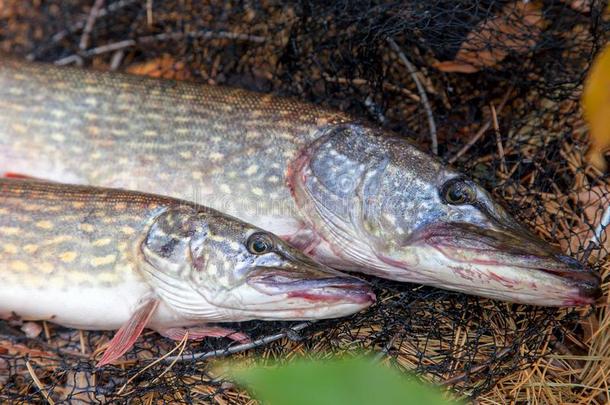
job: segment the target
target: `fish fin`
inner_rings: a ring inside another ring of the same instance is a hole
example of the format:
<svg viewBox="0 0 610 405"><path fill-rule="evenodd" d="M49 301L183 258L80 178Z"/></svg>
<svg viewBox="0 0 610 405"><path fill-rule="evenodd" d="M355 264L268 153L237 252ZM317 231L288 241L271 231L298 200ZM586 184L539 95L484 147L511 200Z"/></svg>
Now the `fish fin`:
<svg viewBox="0 0 610 405"><path fill-rule="evenodd" d="M0 177L6 178L21 179L35 179L35 178L30 176L12 172L4 172Z"/></svg>
<svg viewBox="0 0 610 405"><path fill-rule="evenodd" d="M177 327L158 331L162 335L170 339L180 341L188 334L188 340L201 340L207 337L216 337L221 338L225 337L240 343L250 343L251 339L246 334L227 328L212 326L203 325L186 328Z"/></svg>
<svg viewBox="0 0 610 405"><path fill-rule="evenodd" d="M113 362L119 358L127 351L131 348L141 333L155 311L159 304L159 300L155 298L150 298L143 303L134 313L126 323L122 325L109 343L107 348L96 367L101 367Z"/></svg>

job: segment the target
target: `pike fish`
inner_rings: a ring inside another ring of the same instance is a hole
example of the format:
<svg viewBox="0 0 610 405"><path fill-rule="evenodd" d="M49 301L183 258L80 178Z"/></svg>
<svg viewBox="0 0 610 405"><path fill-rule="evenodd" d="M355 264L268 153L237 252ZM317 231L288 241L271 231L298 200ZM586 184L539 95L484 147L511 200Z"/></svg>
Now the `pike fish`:
<svg viewBox="0 0 610 405"><path fill-rule="evenodd" d="M219 326L205 324L253 320L308 320L340 317L354 313L373 304L375 297L370 287L364 281L318 264L274 235L215 210L180 200L136 192L26 180L0 179L0 318L18 317L25 320L46 320L69 327L98 330L118 330L98 365L109 364L128 350L145 326L177 341L183 338L200 339L206 336L227 337L240 341L249 339L244 334Z"/></svg>
<svg viewBox="0 0 610 405"><path fill-rule="evenodd" d="M600 278L578 262L533 235L474 181L413 146L410 142L347 114L294 100L236 89L39 64L29 64L6 58L0 61L0 170L59 181L140 190L200 202L279 235L294 246L333 268L361 272L398 281L418 283L506 301L550 306L588 305L600 295Z"/></svg>

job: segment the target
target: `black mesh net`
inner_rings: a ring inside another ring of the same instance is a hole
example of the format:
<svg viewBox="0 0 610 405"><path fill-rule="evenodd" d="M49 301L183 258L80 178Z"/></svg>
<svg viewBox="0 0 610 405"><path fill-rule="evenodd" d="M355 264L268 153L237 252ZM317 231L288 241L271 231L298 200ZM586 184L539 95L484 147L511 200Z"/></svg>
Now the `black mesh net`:
<svg viewBox="0 0 610 405"><path fill-rule="evenodd" d="M373 1L205 1L0 1L0 49L29 59L241 87L297 97L348 111L418 142L426 151L438 147L438 155L472 175L545 239L557 243L574 257L589 261L598 272L606 256L606 235L599 229L608 200L606 178L582 160L588 142L578 100L586 72L599 47L607 40L609 24L604 2L590 1ZM245 348L224 338L178 344L147 332L120 363L97 370L94 365L110 333L73 331L47 323L36 337L26 337L20 321L0 323L0 400L32 403L49 398L55 402L161 401L247 403L251 398L212 371L217 358L229 355L246 361L258 356L285 361L297 355L316 357L365 352L474 398L486 392L501 378L524 368L557 346L578 342L583 333L579 321L589 311L539 308L504 303L413 285L371 279L378 292L378 305L350 318L308 324L251 322L238 326L255 340Z"/></svg>

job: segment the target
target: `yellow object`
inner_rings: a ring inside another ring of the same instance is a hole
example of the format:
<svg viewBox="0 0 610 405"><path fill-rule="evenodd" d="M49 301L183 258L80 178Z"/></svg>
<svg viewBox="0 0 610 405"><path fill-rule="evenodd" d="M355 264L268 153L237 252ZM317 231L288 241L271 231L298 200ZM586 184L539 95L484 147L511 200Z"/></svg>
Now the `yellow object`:
<svg viewBox="0 0 610 405"><path fill-rule="evenodd" d="M606 45L605 49L600 52L596 58L590 70L584 86L582 101L585 119L588 125L591 143L589 150L586 157L588 162L602 171L606 170L607 164L603 154L605 150L610 149L610 45Z"/></svg>

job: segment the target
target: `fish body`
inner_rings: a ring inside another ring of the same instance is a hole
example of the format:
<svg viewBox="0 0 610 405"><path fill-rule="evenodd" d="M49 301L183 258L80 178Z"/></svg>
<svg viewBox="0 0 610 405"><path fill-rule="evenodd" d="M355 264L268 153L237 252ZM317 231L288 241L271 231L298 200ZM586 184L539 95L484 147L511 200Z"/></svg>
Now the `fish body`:
<svg viewBox="0 0 610 405"><path fill-rule="evenodd" d="M159 303L147 324L149 328L159 331L208 323L241 321L253 319L272 320L318 319L348 315L366 307L374 301L374 295L364 282L321 266L272 235L253 226L208 208L169 198L127 191L24 180L2 179L0 183L0 315L5 318L16 316L22 319L45 320L75 328L109 330L118 329L129 320L139 306L149 298L158 299ZM261 238L269 251L254 255L249 244Z"/></svg>
<svg viewBox="0 0 610 405"><path fill-rule="evenodd" d="M503 300L544 305L589 305L599 294L599 279L583 266L532 235L518 223L476 183L406 141L346 114L295 100L236 89L21 62L6 58L0 64L0 170L59 181L140 190L201 202L274 233L317 260L334 268L362 272L399 281L415 282Z"/></svg>

